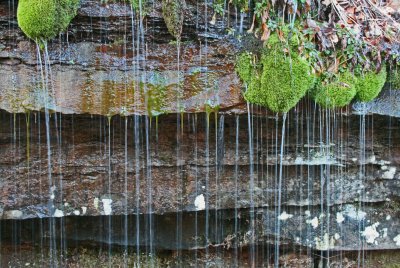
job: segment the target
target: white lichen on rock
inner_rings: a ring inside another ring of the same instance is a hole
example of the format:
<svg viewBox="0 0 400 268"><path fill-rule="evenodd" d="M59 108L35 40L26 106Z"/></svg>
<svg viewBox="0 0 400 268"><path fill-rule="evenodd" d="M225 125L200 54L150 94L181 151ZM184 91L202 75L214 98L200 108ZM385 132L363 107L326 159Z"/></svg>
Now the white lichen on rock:
<svg viewBox="0 0 400 268"><path fill-rule="evenodd" d="M291 214L289 214L285 211L284 210L282 214L278 216L278 219L282 221L285 221L293 217L293 215Z"/></svg>
<svg viewBox="0 0 400 268"><path fill-rule="evenodd" d="M111 200L113 199L109 199L105 198L107 199L102 199L103 207L104 215L111 215L112 211L112 205L111 205L113 201Z"/></svg>
<svg viewBox="0 0 400 268"><path fill-rule="evenodd" d="M344 222L345 219L342 213L341 212L337 212L336 215L336 222L340 224L343 222Z"/></svg>
<svg viewBox="0 0 400 268"><path fill-rule="evenodd" d="M53 215L55 217L64 217L64 212L62 210L56 209Z"/></svg>
<svg viewBox="0 0 400 268"><path fill-rule="evenodd" d="M319 219L316 217L312 218L314 219L308 220L307 219L307 223L311 224L311 225L315 230L319 225Z"/></svg>
<svg viewBox="0 0 400 268"><path fill-rule="evenodd" d="M346 204L345 209L342 213L352 219L360 221L365 219L366 214L367 216L366 212L362 211L358 209L358 210L352 205L347 205Z"/></svg>
<svg viewBox="0 0 400 268"><path fill-rule="evenodd" d="M95 209L98 210L99 206L99 198L95 197L97 198L94 198L93 203Z"/></svg>
<svg viewBox="0 0 400 268"><path fill-rule="evenodd" d="M366 227L364 231L362 231L362 236L364 236L366 240L366 242L370 244L374 244L376 242L375 240L379 237L379 233L376 228L378 227L380 223L378 222L375 223L371 225Z"/></svg>
<svg viewBox="0 0 400 268"><path fill-rule="evenodd" d="M393 240L396 244L396 246L400 246L400 234L397 235L397 236L393 238Z"/></svg>
<svg viewBox="0 0 400 268"><path fill-rule="evenodd" d="M396 171L396 167L390 167L383 173L382 178L385 179L393 179L395 175Z"/></svg>
<svg viewBox="0 0 400 268"><path fill-rule="evenodd" d="M205 198L203 194L198 195L195 199L194 204L197 211L202 210L204 210L206 206L205 203Z"/></svg>

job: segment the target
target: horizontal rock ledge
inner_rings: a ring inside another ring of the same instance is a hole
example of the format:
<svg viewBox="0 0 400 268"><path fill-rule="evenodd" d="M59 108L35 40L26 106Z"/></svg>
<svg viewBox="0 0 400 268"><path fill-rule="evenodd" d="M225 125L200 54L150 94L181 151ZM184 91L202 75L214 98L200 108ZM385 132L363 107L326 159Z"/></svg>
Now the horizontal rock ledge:
<svg viewBox="0 0 400 268"><path fill-rule="evenodd" d="M66 245L78 242L82 245L86 244L108 244L116 246L143 247L149 247L150 243L156 250L189 250L220 246L232 248L248 246L252 244L261 245L273 245L275 241L276 211L272 208L256 208L253 213L249 209L227 210L210 210L207 221L206 211L171 213L156 215L143 214L137 215L101 216L93 217L83 216L79 217L73 216L62 218L33 219L18 221L0 221L2 242L9 242L29 244L35 241L42 241L46 245L50 236L56 240L63 238ZM399 212L387 207L364 205L361 211L356 205L347 204L341 207L334 207L329 210L322 210L318 207L312 207L308 210L283 206L281 217L281 246L300 246L322 251L328 250L337 251L399 249L398 238L400 233L399 224ZM13 237L13 233L19 233L18 240ZM126 230L122 227L126 225L130 227ZM250 224L254 217L254 226Z"/></svg>

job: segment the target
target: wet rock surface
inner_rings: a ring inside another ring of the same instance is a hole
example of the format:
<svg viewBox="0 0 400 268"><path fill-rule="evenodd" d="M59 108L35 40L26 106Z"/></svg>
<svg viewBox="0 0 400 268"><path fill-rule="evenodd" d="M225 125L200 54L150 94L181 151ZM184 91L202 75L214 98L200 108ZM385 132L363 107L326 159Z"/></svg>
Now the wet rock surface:
<svg viewBox="0 0 400 268"><path fill-rule="evenodd" d="M248 118L244 115L210 114L208 122L206 114L163 115L156 118L134 116L105 118L100 116L51 114L50 152L46 142L45 115L41 113L21 114L1 113L0 188L2 195L0 201L2 219L17 219L74 216L119 215L154 212L157 216L177 212L188 213L242 208L249 213L251 207L257 208L259 237L274 236L276 220L276 200L278 192L279 148L281 121L261 110L255 112L251 119L253 123L253 151L254 164L250 165ZM282 204L283 232L289 241L321 249L351 249L362 245L369 249L391 249L400 247L394 237L399 233L399 192L400 182L398 170L399 150L397 143L399 122L395 119L388 121L386 116L366 115L366 144L360 143L360 115L329 114L303 102L302 109L289 114L283 159ZM215 243L220 244L232 232L222 235ZM173 245L172 236L164 242L160 238L159 242ZM359 147L365 146L365 156ZM251 173L255 184L251 188ZM216 218L222 224L225 218ZM181 247L194 247L190 243ZM191 239L190 231L185 238ZM27 136L27 121L30 130ZM364 218L357 218L360 212Z"/></svg>
<svg viewBox="0 0 400 268"><path fill-rule="evenodd" d="M126 213L130 224L135 224L136 215L142 215L139 231L148 234L148 212L156 217L154 246L165 249L189 249L210 246L248 246L252 241L261 244L274 244L278 215L281 221L282 244L306 247L319 250L394 249L400 248L400 151L398 143L400 137L397 105L398 91L385 91L376 101L364 105L356 104L337 113L317 109L307 98L289 114L283 157L282 205L281 216L276 213L282 119L256 107L251 107L250 130L240 83L234 71L235 56L244 44L225 32L222 21L203 27L213 14L205 18L203 5L189 1L180 48L166 30L159 4L144 20L143 37L138 30L138 22L125 2L102 4L98 1L83 0L78 14L66 34L49 44L50 83L44 88L35 46L25 38L16 23L16 6L6 1L0 3L0 210L2 239L13 240L14 228L21 223L21 240L31 242L33 233L46 241L49 232L34 232L32 222L49 221L48 217L55 217L65 233L53 233L59 238L67 234L71 241L93 241L107 244L137 246L137 240L125 240L122 224ZM359 112L370 112L365 118L366 139L360 139L362 118ZM205 240L205 211L210 212L209 241ZM44 106L50 110L49 133L47 138ZM165 231L166 226L175 229L181 224L181 234ZM143 235L139 241L141 246L149 242ZM106 230L112 222L113 237ZM230 26L237 22L231 13ZM241 224L238 230L233 229L238 220ZM138 36L146 41L146 45L138 41ZM220 111L206 115L203 111ZM254 228L249 224L254 218ZM197 234L192 226L198 226ZM248 146L251 139L253 150Z"/></svg>
<svg viewBox="0 0 400 268"><path fill-rule="evenodd" d="M12 112L38 111L46 107L52 110L64 113L113 115L118 114L156 114L174 112L196 112L205 110L206 105L223 108L231 108L243 103L239 81L234 71L235 54L238 50L238 41L226 33L221 24L211 25L206 29L202 27L207 19L203 14L204 5L189 2L186 12L182 41L179 47L167 30L161 14L161 8L156 1L155 9L147 15L143 22L145 26L142 37L138 28L139 20L132 16L129 4L122 2L103 4L97 1L82 1L78 16L74 20L67 34L49 44L49 84L43 85L39 59L35 45L27 40L17 26L15 14L16 7L7 2L0 3L0 17L3 21L0 25L1 42L0 57L0 108ZM146 39L146 45L141 41Z"/></svg>

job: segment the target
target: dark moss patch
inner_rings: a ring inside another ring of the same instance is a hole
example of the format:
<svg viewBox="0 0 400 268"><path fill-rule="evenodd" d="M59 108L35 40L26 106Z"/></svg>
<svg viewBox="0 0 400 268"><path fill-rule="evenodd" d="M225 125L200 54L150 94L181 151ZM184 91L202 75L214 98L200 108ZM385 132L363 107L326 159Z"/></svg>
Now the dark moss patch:
<svg viewBox="0 0 400 268"><path fill-rule="evenodd" d="M170 34L176 38L178 40L180 40L180 36L181 36L184 18L184 10L186 6L185 0L162 0L162 13L164 21Z"/></svg>

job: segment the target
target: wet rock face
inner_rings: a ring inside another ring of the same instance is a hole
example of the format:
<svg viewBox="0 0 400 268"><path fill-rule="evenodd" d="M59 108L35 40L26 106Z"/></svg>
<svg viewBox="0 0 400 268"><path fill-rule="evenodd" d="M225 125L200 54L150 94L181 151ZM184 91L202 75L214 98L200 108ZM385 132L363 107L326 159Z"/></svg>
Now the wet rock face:
<svg viewBox="0 0 400 268"><path fill-rule="evenodd" d="M278 187L281 121L254 107L254 114L251 118L254 165L250 164L248 119L246 115L210 114L208 123L206 114L161 115L158 119L141 116L115 117L108 119L100 116L52 114L50 120L50 148L47 147L44 113L18 114L1 113L0 188L1 194L0 205L3 219L21 219L41 217L120 215L152 212L161 215L179 211L186 213L241 208L245 211L241 217L250 219L248 207L257 207L257 236L263 241L273 241L277 217L275 209ZM360 143L360 117L356 115L330 114L303 103L300 110L289 113L283 158L282 209L280 215L283 239L319 249L351 249L364 242L366 248L399 248L395 239L398 232L399 206L399 150L395 141L399 139L398 120L378 115L366 115L366 143ZM235 234L230 230L211 243L221 244L227 236ZM226 219L222 216L216 220L222 224ZM252 229L244 226L243 235ZM189 230L185 239L193 236ZM253 173L254 188L250 186ZM365 155L359 150L365 146ZM187 247L194 247L188 242ZM343 236L348 232L354 234Z"/></svg>
<svg viewBox="0 0 400 268"><path fill-rule="evenodd" d="M236 41L233 37L229 37L220 25L211 25L206 31L202 25L208 18L204 18L203 5L189 2L186 11L181 44L179 48L167 29L162 16L160 3L156 2L154 10L147 15L144 21L143 38L139 26L139 21L132 14L128 3L120 2L101 5L99 1L82 1L78 16L74 20L67 34L49 44L49 57L51 73L47 87L43 86L41 72L37 65L39 61L35 46L27 40L17 26L13 6L6 2L0 3L0 16L5 21L0 26L1 43L0 54L0 83L3 85L0 90L0 108L12 112L24 112L28 110L42 110L46 105L50 109L66 113L84 113L108 115L123 114L156 114L172 112L193 112L204 111L206 104L215 107L225 108L234 107L243 102L239 81L234 71L235 54L237 50Z"/></svg>
<svg viewBox="0 0 400 268"><path fill-rule="evenodd" d="M212 19L204 17L204 5L188 1L179 51L163 21L160 4L145 18L143 38L138 31L138 20L132 22L130 6L121 2L102 4L98 1L83 1L79 13L69 29L68 38L64 35L49 45L51 79L46 92L43 87L35 46L26 39L16 25L15 7L6 2L0 2L0 160L0 224L14 228L10 221L21 223L49 217L65 220L65 233L53 233L59 237L66 233L72 240L92 240L101 243L124 244L145 246L150 229L156 233L155 247L167 249L205 247L209 245L244 246L253 243L274 243L278 217L281 222L282 244L296 244L320 250L365 249L399 249L400 151L397 142L400 138L398 119L384 115L397 115L397 104L384 109L399 94L387 92L371 105L353 108L383 115L366 115L366 139L360 139L362 118L346 109L339 113L319 110L306 99L288 115L282 165L282 188L278 189L280 149L282 120L262 109L251 107L251 117L247 119L247 109L241 96L241 87L234 71L235 54L239 50L237 40L225 35L221 22L204 29L205 22ZM123 215L128 214L129 223L136 226L135 216L152 212L158 222L153 229L146 227L147 216L140 219L139 232L144 233L143 240L124 240ZM97 226L88 216L98 216L101 222L113 220L113 238L107 237L108 222ZM276 202L279 189L282 195L282 214L276 215ZM40 112L46 105L51 112L47 137L45 114ZM176 228L180 223L182 228L180 234L165 232L166 226ZM214 110L218 107L221 113L207 115L194 112ZM209 230L205 225L206 210L210 213ZM2 227L3 238L13 231ZM41 237L48 237L48 232L36 233ZM76 225L86 227L76 233ZM146 45L138 41L138 36L146 41ZM234 225L239 221L240 226L235 232ZM34 232L28 228L27 237ZM180 216L186 221L176 222ZM193 226L199 226L197 235Z"/></svg>

